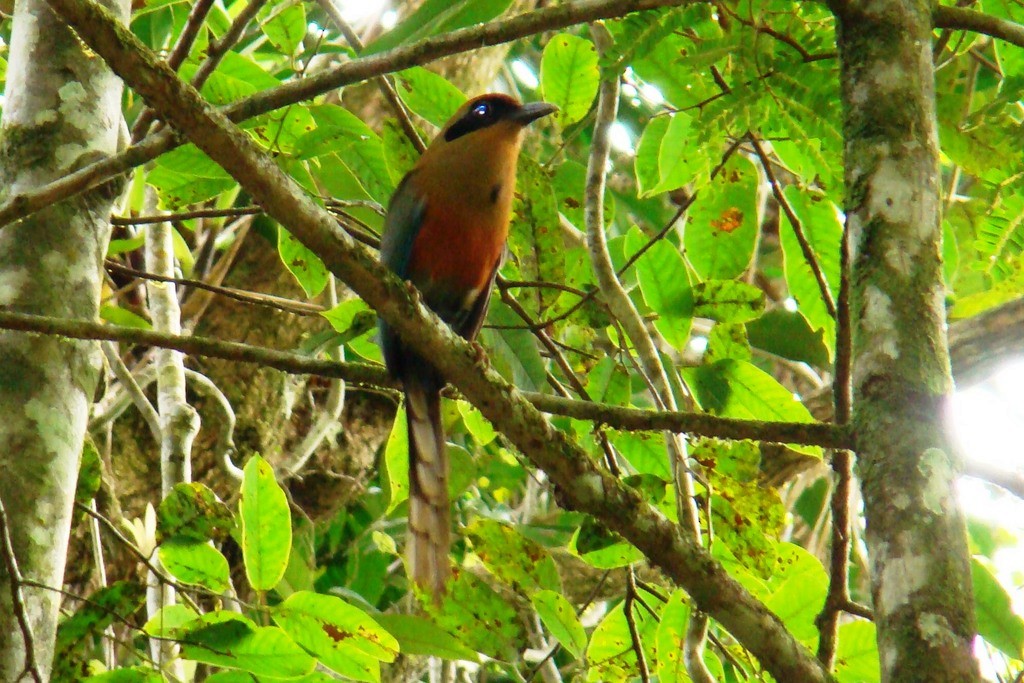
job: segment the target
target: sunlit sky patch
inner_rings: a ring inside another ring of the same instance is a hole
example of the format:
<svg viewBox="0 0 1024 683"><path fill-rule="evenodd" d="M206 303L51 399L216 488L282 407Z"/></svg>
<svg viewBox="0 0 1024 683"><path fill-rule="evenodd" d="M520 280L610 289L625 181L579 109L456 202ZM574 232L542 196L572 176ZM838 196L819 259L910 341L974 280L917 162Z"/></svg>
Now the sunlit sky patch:
<svg viewBox="0 0 1024 683"><path fill-rule="evenodd" d="M383 15L390 6L389 0L340 0L339 5L342 16L348 22L356 23L369 18L380 16L382 25L383 25ZM394 18L392 18L392 27L394 24Z"/></svg>
<svg viewBox="0 0 1024 683"><path fill-rule="evenodd" d="M609 128L609 140L611 145L616 151L627 154L631 154L634 152L633 137L628 127L621 122L617 121Z"/></svg>
<svg viewBox="0 0 1024 683"><path fill-rule="evenodd" d="M398 16L397 12L393 10L388 10L381 14L379 22L381 26L384 30L389 30L395 26L397 22Z"/></svg>
<svg viewBox="0 0 1024 683"><path fill-rule="evenodd" d="M521 59L517 59L512 62L510 66L512 72L516 79L524 86L529 89L536 89L539 85L539 80L533 68L527 63Z"/></svg>
<svg viewBox="0 0 1024 683"><path fill-rule="evenodd" d="M966 461L974 460L1003 470L1024 470L1024 358L1004 365L986 381L956 392L951 402L948 418L952 435ZM1024 590L1022 586L1024 565L1024 501L975 478L965 477L958 482L958 493L967 516L996 527L1017 539L1016 543L1000 548L992 559L992 565L1000 582L1009 591L1015 613L1024 615ZM975 648L986 680L995 681L1002 668L999 657L994 657L978 643Z"/></svg>

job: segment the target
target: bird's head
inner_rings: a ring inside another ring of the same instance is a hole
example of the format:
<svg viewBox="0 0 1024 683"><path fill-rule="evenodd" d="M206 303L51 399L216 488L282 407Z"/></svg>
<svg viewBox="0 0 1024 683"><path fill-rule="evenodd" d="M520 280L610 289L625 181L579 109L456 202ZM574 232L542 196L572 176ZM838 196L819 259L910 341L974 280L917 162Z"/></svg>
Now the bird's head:
<svg viewBox="0 0 1024 683"><path fill-rule="evenodd" d="M457 144L465 138L465 142L486 138L501 138L518 139L520 133L530 123L556 111L558 107L544 102L535 102L522 104L511 96L491 93L473 98L466 102L447 123L434 143L436 145L446 145Z"/></svg>

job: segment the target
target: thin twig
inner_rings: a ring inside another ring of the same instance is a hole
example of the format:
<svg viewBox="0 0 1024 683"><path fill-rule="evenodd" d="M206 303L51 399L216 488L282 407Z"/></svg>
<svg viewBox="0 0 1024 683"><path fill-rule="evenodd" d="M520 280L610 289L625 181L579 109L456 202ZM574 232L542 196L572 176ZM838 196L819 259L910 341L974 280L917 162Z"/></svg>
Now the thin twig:
<svg viewBox="0 0 1024 683"><path fill-rule="evenodd" d="M849 513L852 484L852 453L846 449L833 452L832 468L836 477L830 503L832 517L829 574L829 586L824 606L816 621L819 632L819 639L817 655L823 666L830 670L834 667L838 640L839 616L844 606L850 603L849 588L849 553L851 537L851 524Z"/></svg>
<svg viewBox="0 0 1024 683"><path fill-rule="evenodd" d="M167 221L174 222L198 218L209 218L232 217L263 214L263 208L256 206L234 207L222 209L206 209L162 215L155 215L124 217L112 216L110 220L111 224L117 226L125 226L156 223Z"/></svg>
<svg viewBox="0 0 1024 683"><path fill-rule="evenodd" d="M405 135L416 150L421 154L426 151L426 146L412 121L410 113L400 97L391 79L387 76L381 76L373 79L385 99L395 113ZM316 0L320 6L334 23L349 44L357 54L362 52L364 48L362 41L342 15L333 0Z"/></svg>
<svg viewBox="0 0 1024 683"><path fill-rule="evenodd" d="M768 157L756 136L752 132L748 136L768 180L774 197L785 214L791 226L798 241L806 263L814 276L829 315L834 319L837 317L837 308L827 280L815 253L808 240L801 222L786 197L775 175Z"/></svg>
<svg viewBox="0 0 1024 683"><path fill-rule="evenodd" d="M498 283L503 301L532 328L534 335L549 352L573 388L582 399L590 401L590 396L583 383L549 335L544 330L535 328L535 324L528 312L522 306L508 291L507 287L499 276ZM617 455L604 429L597 429L598 435L608 470L617 478L621 476Z"/></svg>
<svg viewBox="0 0 1024 683"><path fill-rule="evenodd" d="M241 38L246 28L267 1L268 0L250 0L242 10L234 19L229 28L220 39L209 46L206 53L206 57L193 76L190 83L196 90L200 90L208 78L219 65L224 56Z"/></svg>
<svg viewBox="0 0 1024 683"><path fill-rule="evenodd" d="M611 570L605 570L587 598L575 611L577 618L585 611L587 610L594 601L611 573ZM524 678L526 683L530 683L546 662L554 656L560 648L560 644L557 644Z"/></svg>
<svg viewBox="0 0 1024 683"><path fill-rule="evenodd" d="M9 523L5 508L2 500L0 500L0 541L2 545L3 560L9 578L12 606L16 620L23 636L24 646L25 671L30 675L36 683L40 683L44 681L35 658L35 648L34 639L22 586L28 584L20 572L11 536Z"/></svg>
<svg viewBox="0 0 1024 683"><path fill-rule="evenodd" d="M656 333L649 331L622 285L612 263L605 234L603 213L607 168L610 150L610 130L616 118L619 95L619 74L605 75L600 84L584 192L584 216L588 251L595 276L603 298L635 350L643 375L650 386L650 392L659 406L669 410L676 410L676 397L666 368L662 362L654 340ZM690 540L697 546L702 545L702 533L695 498L694 482L685 444L678 434L666 431L665 436L670 467L675 484L676 510L680 525ZM690 618L687 644L694 651L702 650L707 618L695 612ZM649 674L630 611L635 585L627 593L626 617L630 627L642 680L648 681ZM603 56L611 51L612 40L607 28L600 23L591 24L591 32L598 54ZM700 658L687 657L686 661L695 667L687 672L701 683L711 678ZM680 393L688 408L694 407L692 399L685 389Z"/></svg>
<svg viewBox="0 0 1024 683"><path fill-rule="evenodd" d="M850 502L852 491L852 454L850 450L839 449L832 453L831 464L835 479L830 504L832 518L829 572L829 586L824 606L816 621L819 632L818 658L827 669L834 667L838 638L839 618L846 605L851 603L849 592L849 557L852 534L852 524L850 518ZM836 422L845 425L849 423L852 409L852 342L850 308L850 252L849 231L845 227L841 243L840 268L840 286L837 315L835 378L833 386L833 397Z"/></svg>
<svg viewBox="0 0 1024 683"><path fill-rule="evenodd" d="M102 514L88 506L75 501L74 506L98 522L121 543L151 572L161 581L178 589L182 597L194 611L200 612L198 605L189 597L185 591L190 590L206 591L211 595L218 595L200 586L187 587L180 584L153 563L150 557L146 556L139 548L120 532L114 524Z"/></svg>
<svg viewBox="0 0 1024 683"><path fill-rule="evenodd" d="M193 6L177 40L166 60L168 67L176 72L187 56L213 4L213 0L197 0ZM149 131L150 125L156 117L153 110L147 107L140 114L132 128L131 135L132 142L138 142Z"/></svg>
<svg viewBox="0 0 1024 683"><path fill-rule="evenodd" d="M160 417L155 408L121 358L116 347L112 341L106 341L101 344L102 351L114 375L146 423L155 441L160 442L162 431Z"/></svg>
<svg viewBox="0 0 1024 683"><path fill-rule="evenodd" d="M637 625L632 604L637 600L637 593L633 569L630 567L627 572L627 588L623 608L625 618L630 635L631 643L636 659L640 680L644 683L650 683L650 671Z"/></svg>
<svg viewBox="0 0 1024 683"><path fill-rule="evenodd" d="M241 482L243 478L243 470L236 465L232 459L236 449L233 440L236 417L233 409L228 399L216 384L205 375L189 368L185 368L185 376L191 388L195 391L211 399L221 414L217 424L217 440L215 448L215 459L220 462L226 474L237 482Z"/></svg>
<svg viewBox="0 0 1024 683"><path fill-rule="evenodd" d="M267 307L302 316L318 316L324 311L324 307L314 304L282 298L272 295L253 292L209 284L203 281L187 278L169 277L128 267L108 259L105 263L106 268L111 271L137 278L158 282L172 283L204 290L228 298L246 303Z"/></svg>

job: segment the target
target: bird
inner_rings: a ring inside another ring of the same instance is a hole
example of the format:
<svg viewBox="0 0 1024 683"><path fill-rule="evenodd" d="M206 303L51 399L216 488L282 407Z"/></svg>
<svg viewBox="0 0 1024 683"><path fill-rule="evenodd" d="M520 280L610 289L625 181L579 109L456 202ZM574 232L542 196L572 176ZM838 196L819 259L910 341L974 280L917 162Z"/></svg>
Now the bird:
<svg viewBox="0 0 1024 683"><path fill-rule="evenodd" d="M381 241L380 256L385 266L418 289L425 304L458 334L473 342L485 318L495 277L504 257L515 188L516 167L525 127L558 109L547 102L522 103L508 95L491 93L471 98L457 110L398 185L388 205ZM440 599L452 574L448 558L451 531L446 440L441 419L441 393L446 381L428 361L411 350L386 322L380 321L380 336L383 354L389 373L403 384L409 444L409 499L407 557L408 573L415 585Z"/></svg>

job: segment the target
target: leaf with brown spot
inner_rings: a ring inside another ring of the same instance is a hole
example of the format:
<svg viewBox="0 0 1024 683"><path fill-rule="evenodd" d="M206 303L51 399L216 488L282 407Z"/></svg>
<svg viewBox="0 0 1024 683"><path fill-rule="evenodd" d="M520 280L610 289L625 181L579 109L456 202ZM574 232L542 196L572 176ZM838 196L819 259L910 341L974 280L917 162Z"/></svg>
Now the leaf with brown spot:
<svg viewBox="0 0 1024 683"><path fill-rule="evenodd" d="M380 661L393 662L399 651L398 641L367 614L339 598L306 591L298 591L272 610L272 618L291 638L314 655L327 667L346 677L364 681L378 681L380 677Z"/></svg>
<svg viewBox="0 0 1024 683"><path fill-rule="evenodd" d="M735 207L730 207L723 211L719 220L712 220L710 223L713 228L721 232L731 233L742 226L744 214L741 210Z"/></svg>

